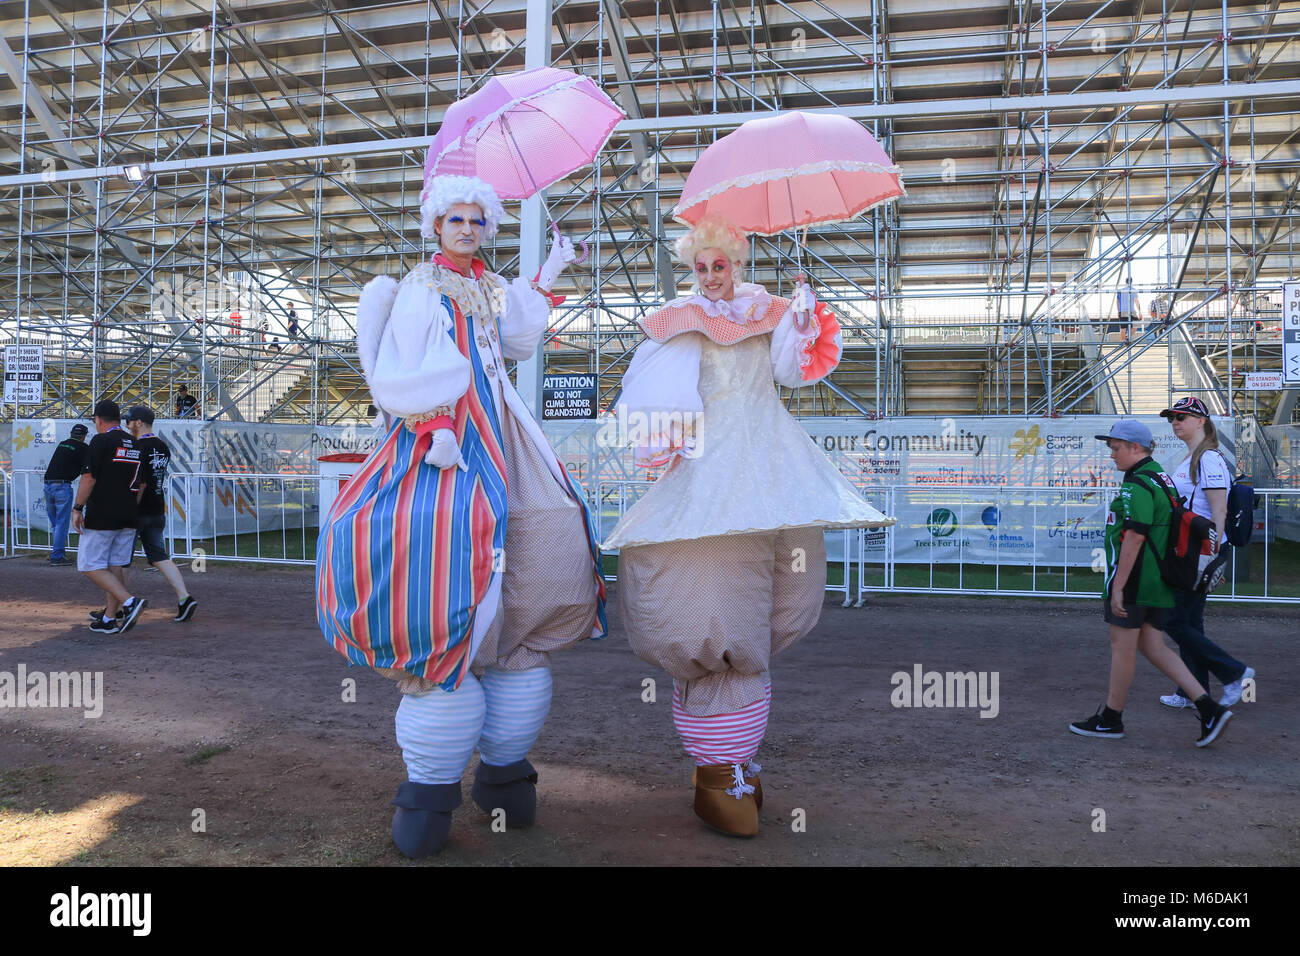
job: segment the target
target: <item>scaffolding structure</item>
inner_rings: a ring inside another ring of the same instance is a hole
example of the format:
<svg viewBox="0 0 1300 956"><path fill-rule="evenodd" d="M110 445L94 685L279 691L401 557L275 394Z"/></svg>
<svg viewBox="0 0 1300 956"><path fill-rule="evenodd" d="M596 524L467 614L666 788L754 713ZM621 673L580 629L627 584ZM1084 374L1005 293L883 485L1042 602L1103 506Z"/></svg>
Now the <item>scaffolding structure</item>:
<svg viewBox="0 0 1300 956"><path fill-rule="evenodd" d="M755 1L751 0L387 0L121 0L9 0L0 25L0 344L44 345L45 401L1 408L3 417L82 416L99 396L171 409L177 385L188 384L205 418L330 424L365 419L369 398L356 356L353 322L357 293L373 274L400 276L434 251L418 230L423 151L448 106L495 74L524 69L526 44L549 42L549 63L594 77L628 115L597 162L547 191L550 215L593 252L587 265L567 271L540 358L544 371L598 373L601 404L610 402L641 335L635 320L684 290L689 271L671 259L672 209L694 160L709 143L754 115L773 110L837 110L864 122L902 169L908 196L855 221L811 228L803 251L817 291L841 316L846 358L826 383L784 394L803 415L1018 414L1143 411L1177 391L1199 390L1216 409L1290 422L1295 392L1242 393L1240 372L1280 369L1280 284L1294 276L1300 179L1300 7L1275 0L1105 0L1097 3L972 0ZM748 275L787 294L793 278L793 237L754 238ZM486 256L499 273L520 271L520 207L507 204L508 218ZM1146 320L1122 343L1115 302L1131 286Z"/></svg>

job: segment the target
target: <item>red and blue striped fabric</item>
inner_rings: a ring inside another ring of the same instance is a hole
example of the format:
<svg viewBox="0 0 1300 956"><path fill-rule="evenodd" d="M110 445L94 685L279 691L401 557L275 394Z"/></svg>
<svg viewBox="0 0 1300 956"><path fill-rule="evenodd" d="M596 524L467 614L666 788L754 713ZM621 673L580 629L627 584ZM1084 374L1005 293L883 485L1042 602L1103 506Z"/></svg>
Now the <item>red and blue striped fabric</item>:
<svg viewBox="0 0 1300 956"><path fill-rule="evenodd" d="M455 406L455 431L467 469L439 469L422 462L429 440L419 438L400 421L341 490L322 526L317 546L317 619L327 640L354 665L399 669L435 682L445 690L455 690L469 670L475 613L489 587L497 554L503 553L507 523L506 468L499 423L488 377L482 366L468 317L445 295L442 300L455 319L450 334L473 365L473 385ZM581 494L563 469L567 494L583 508L598 598L599 637L607 634L606 594L594 524Z"/></svg>
<svg viewBox="0 0 1300 956"><path fill-rule="evenodd" d="M467 469L439 469L422 462L429 443L399 422L341 490L322 528L317 547L317 618L327 639L354 664L401 669L453 691L468 672L475 611L487 592L496 555L504 548L507 509L505 460L497 414L467 319L450 299L443 297L455 320L449 333L473 365L473 384L455 407L455 431Z"/></svg>

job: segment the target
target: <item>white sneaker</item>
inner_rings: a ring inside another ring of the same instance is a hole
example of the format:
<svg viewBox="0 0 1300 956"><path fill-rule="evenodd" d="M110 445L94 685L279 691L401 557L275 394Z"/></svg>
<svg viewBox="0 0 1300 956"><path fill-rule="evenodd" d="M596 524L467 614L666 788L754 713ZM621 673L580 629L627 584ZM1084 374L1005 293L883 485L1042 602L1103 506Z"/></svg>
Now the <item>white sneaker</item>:
<svg viewBox="0 0 1300 956"><path fill-rule="evenodd" d="M1195 706L1192 701L1178 694L1164 695L1159 698L1161 704L1176 709L1191 708Z"/></svg>
<svg viewBox="0 0 1300 956"><path fill-rule="evenodd" d="M1240 679L1224 686L1224 693L1219 702L1222 706L1230 707L1239 703L1242 697L1244 681L1253 680L1256 671L1252 668L1247 667Z"/></svg>

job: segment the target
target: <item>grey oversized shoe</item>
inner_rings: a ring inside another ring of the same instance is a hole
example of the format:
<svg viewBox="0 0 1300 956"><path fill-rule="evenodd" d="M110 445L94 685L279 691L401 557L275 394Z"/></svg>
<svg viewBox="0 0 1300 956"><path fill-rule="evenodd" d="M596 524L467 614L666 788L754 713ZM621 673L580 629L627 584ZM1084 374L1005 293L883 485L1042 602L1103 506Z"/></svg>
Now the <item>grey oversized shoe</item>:
<svg viewBox="0 0 1300 956"><path fill-rule="evenodd" d="M418 858L439 853L449 838L453 811L462 803L461 783L443 784L422 784L408 781L400 785L393 804L396 808L392 823L392 837L399 850L407 857Z"/></svg>
<svg viewBox="0 0 1300 956"><path fill-rule="evenodd" d="M531 826L535 822L537 801L536 794L537 772L527 758L505 766L493 766L481 762L477 767L471 793L475 802L482 810L490 815L497 809L504 810L507 828Z"/></svg>

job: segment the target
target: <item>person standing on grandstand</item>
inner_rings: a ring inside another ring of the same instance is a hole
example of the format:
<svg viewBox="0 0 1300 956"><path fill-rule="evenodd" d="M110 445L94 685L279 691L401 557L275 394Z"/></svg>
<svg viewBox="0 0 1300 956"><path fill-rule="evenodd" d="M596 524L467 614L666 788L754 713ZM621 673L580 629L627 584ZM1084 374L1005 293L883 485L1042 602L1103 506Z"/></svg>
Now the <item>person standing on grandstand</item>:
<svg viewBox="0 0 1300 956"><path fill-rule="evenodd" d="M197 399L188 393L188 388L184 384L178 387L178 392L175 402L175 413L177 418L197 417Z"/></svg>
<svg viewBox="0 0 1300 956"><path fill-rule="evenodd" d="M72 427L70 437L58 445L47 466L44 476L44 494L51 535L51 547L50 564L57 566L70 564L66 557L66 545L74 495L72 484L80 477L86 461L87 449L85 438L89 430L86 425L78 423Z"/></svg>
<svg viewBox="0 0 1300 956"><path fill-rule="evenodd" d="M1218 448L1217 433L1206 406L1198 397L1185 397L1159 414L1170 421L1175 435L1187 445L1187 456L1173 471L1172 478L1179 495L1193 512L1212 521L1215 528L1214 540L1205 543L1209 554L1217 557L1228 546L1224 539L1228 490L1232 482L1230 466ZM1203 615L1208 593L1174 589L1175 604L1165 620L1165 630L1179 647L1182 660L1196 679L1207 687L1211 670L1225 686L1220 704L1232 706L1241 700L1244 682L1254 678L1255 671L1230 655L1205 635ZM1161 704L1178 709L1193 707L1192 702L1180 687L1174 693L1160 698Z"/></svg>
<svg viewBox="0 0 1300 956"><path fill-rule="evenodd" d="M109 634L129 631L148 602L130 594L125 585L125 567L130 563L136 531L141 471L140 453L129 434L120 428L121 414L116 401L102 400L94 407L94 421L97 432L89 446L72 519L73 530L80 534L77 565L79 570L106 593L108 601L99 619L89 626L92 632ZM122 620L116 620L119 607L122 612Z"/></svg>
<svg viewBox="0 0 1300 956"><path fill-rule="evenodd" d="M1150 457L1154 442L1148 427L1130 418L1114 423L1108 435L1094 436L1108 444L1115 466L1123 472L1123 481L1107 515L1105 535L1107 570L1103 592L1103 617L1110 626L1111 659L1109 692L1105 704L1091 717L1072 723L1069 730L1078 735L1117 739L1123 737L1122 710L1134 676L1137 649L1163 673L1191 692L1202 725L1197 747L1205 747L1219 736L1233 712L1214 702L1184 664L1163 641L1161 630L1167 610L1175 605L1173 590L1163 579L1151 549L1162 554L1170 531L1172 481Z"/></svg>
<svg viewBox="0 0 1300 956"><path fill-rule="evenodd" d="M1121 333L1121 340L1123 344L1128 345L1135 325L1141 323L1141 314L1139 302L1130 277L1127 281L1126 287L1117 293L1117 303L1118 321L1115 325Z"/></svg>
<svg viewBox="0 0 1300 956"><path fill-rule="evenodd" d="M160 571L177 596L178 609L173 621L187 622L196 610L197 602L189 593L179 569L169 555L165 539L166 517L165 491L171 458L170 450L165 441L153 433L154 414L148 406L138 404L127 411L126 424L140 452L144 482L144 489L139 504L139 513L136 526L147 561Z"/></svg>

